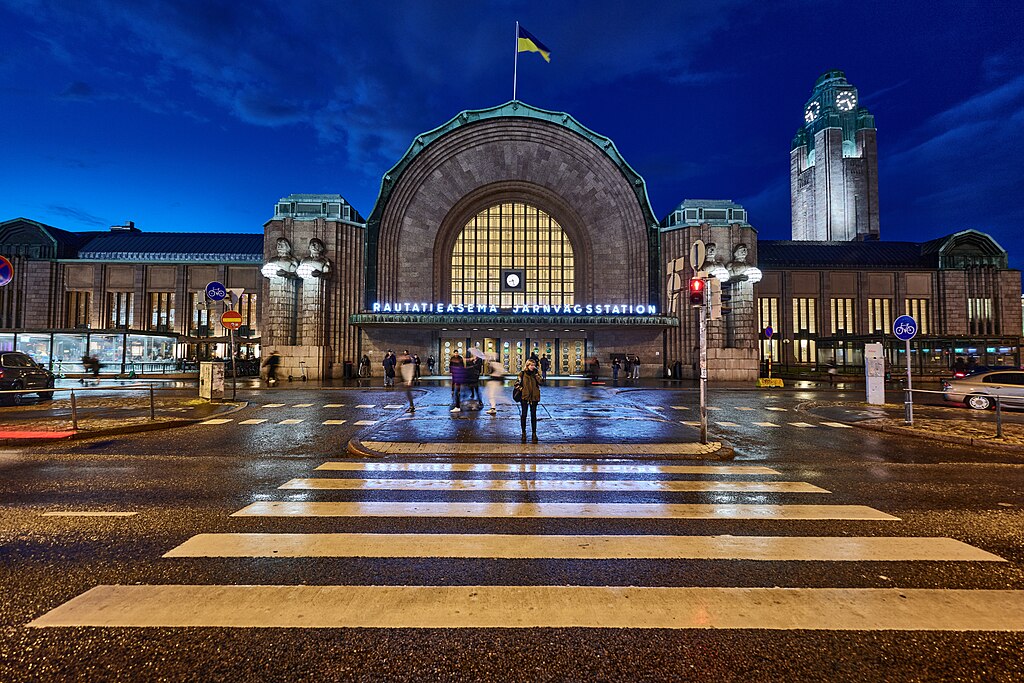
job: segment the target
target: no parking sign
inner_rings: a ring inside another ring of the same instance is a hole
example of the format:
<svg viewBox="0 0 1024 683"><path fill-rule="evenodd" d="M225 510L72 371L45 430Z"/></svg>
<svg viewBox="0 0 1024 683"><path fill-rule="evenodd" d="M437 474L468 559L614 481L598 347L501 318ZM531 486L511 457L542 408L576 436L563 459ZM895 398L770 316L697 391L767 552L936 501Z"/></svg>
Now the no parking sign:
<svg viewBox="0 0 1024 683"><path fill-rule="evenodd" d="M8 284L13 280L14 274L14 269L12 263L6 258L0 255L0 287Z"/></svg>

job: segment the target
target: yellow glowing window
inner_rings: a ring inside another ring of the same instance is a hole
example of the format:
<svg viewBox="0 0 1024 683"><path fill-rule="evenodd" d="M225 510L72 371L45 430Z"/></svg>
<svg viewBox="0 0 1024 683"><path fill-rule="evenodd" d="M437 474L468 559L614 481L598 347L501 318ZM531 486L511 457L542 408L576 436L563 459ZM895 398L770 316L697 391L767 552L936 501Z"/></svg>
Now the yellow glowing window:
<svg viewBox="0 0 1024 683"><path fill-rule="evenodd" d="M574 303L574 263L572 246L558 223L543 211L523 203L508 202L495 205L479 213L467 222L456 241L451 254L451 281L452 303L497 305L503 308L525 304L569 305ZM524 270L525 279L523 291L501 291L501 269Z"/></svg>

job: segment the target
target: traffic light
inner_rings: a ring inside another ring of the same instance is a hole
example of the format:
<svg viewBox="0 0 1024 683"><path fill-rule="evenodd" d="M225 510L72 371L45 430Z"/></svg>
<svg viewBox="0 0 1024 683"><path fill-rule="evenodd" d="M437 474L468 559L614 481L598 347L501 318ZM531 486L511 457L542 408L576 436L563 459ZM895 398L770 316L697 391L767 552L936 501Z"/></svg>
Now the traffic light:
<svg viewBox="0 0 1024 683"><path fill-rule="evenodd" d="M722 284L719 279L714 277L709 280L708 286L710 297L710 320L720 320L722 317Z"/></svg>
<svg viewBox="0 0 1024 683"><path fill-rule="evenodd" d="M692 307L699 307L705 305L705 290L706 284L704 280L700 278L690 278L689 283L689 302Z"/></svg>

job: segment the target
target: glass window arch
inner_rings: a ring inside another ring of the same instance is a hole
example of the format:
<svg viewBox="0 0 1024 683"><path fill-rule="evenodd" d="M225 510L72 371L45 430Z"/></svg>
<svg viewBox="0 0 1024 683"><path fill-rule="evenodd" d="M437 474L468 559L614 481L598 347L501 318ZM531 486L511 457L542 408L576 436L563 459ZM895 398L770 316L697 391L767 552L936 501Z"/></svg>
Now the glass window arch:
<svg viewBox="0 0 1024 683"><path fill-rule="evenodd" d="M457 237L451 253L451 302L456 304L492 305L504 308L527 304L552 305L571 305L575 303L575 257L570 241L558 222L541 209L524 202L502 202L488 207L471 218ZM525 276L523 291L502 291L501 273L508 269L522 270Z"/></svg>

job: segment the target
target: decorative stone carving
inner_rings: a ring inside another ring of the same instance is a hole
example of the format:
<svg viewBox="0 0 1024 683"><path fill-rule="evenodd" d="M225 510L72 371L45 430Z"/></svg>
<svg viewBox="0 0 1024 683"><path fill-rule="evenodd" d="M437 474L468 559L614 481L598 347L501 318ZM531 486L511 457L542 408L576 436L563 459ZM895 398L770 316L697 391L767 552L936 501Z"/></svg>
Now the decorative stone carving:
<svg viewBox="0 0 1024 683"><path fill-rule="evenodd" d="M748 281L752 284L759 282L762 277L762 273L758 268L747 263L749 249L745 243L738 243L733 250L733 260L728 265L729 280L733 282L744 282Z"/></svg>
<svg viewBox="0 0 1024 683"><path fill-rule="evenodd" d="M279 237L276 243L277 253L277 257L269 261L262 267L261 271L264 277L271 278L277 277L282 278L295 278L299 264L296 258L292 254L292 248L290 243L285 237Z"/></svg>
<svg viewBox="0 0 1024 683"><path fill-rule="evenodd" d="M309 255L303 259L296 270L297 276L304 280L316 278L328 278L331 270L331 263L323 256L326 251L324 243L318 238L311 238L308 245Z"/></svg>

